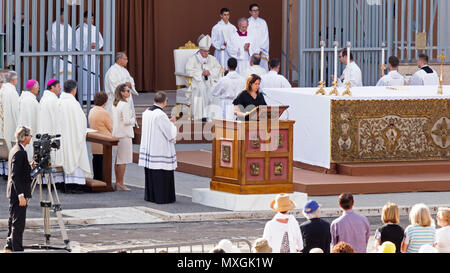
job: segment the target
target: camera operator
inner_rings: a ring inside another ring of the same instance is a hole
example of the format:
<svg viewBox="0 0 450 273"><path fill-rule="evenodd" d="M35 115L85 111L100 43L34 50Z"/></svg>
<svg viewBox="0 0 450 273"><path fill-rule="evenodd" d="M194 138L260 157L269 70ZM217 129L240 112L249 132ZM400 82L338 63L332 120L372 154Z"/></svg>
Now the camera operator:
<svg viewBox="0 0 450 273"><path fill-rule="evenodd" d="M5 252L20 252L25 251L22 244L26 221L27 199L31 198L31 185L32 181L30 176L31 168L25 148L30 142L32 138L30 129L22 126L21 126L16 129L15 135L17 143L11 150L9 156L9 174L7 186L7 197L10 201L7 242L5 248Z"/></svg>

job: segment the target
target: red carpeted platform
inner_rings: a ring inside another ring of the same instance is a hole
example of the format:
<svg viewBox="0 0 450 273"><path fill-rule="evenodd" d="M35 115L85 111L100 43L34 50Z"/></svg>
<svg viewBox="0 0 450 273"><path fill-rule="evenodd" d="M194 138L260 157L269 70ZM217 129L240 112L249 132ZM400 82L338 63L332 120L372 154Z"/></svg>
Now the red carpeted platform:
<svg viewBox="0 0 450 273"><path fill-rule="evenodd" d="M299 168L293 168L295 191L306 193L311 196L315 196L338 195L343 192L351 192L355 194L393 193L408 192L419 192L450 191L450 162L443 162L385 163L367 164L350 164L336 165L337 174L329 174L319 171L307 170ZM178 167L177 171L205 177L211 177L211 159L212 153L208 151L183 151L177 153L178 161Z"/></svg>

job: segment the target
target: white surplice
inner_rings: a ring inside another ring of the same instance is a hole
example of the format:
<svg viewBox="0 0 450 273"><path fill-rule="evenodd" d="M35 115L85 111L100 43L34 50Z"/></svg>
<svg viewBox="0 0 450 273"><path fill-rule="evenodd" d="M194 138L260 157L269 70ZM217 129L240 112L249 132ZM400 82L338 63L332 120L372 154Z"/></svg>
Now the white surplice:
<svg viewBox="0 0 450 273"><path fill-rule="evenodd" d="M390 71L387 75L383 76L378 82L376 86L404 86L405 84L405 80L403 76L397 71Z"/></svg>
<svg viewBox="0 0 450 273"><path fill-rule="evenodd" d="M351 87L361 87L363 86L362 81L362 73L359 67L355 62L351 62L350 64L346 66L346 68L343 73L343 79L338 79L338 86L341 87L345 87L347 82L349 81L351 83Z"/></svg>
<svg viewBox="0 0 450 273"><path fill-rule="evenodd" d="M425 66L424 66L412 76L410 82L410 86L436 86L440 84L440 81L439 76L436 71L427 65Z"/></svg>
<svg viewBox="0 0 450 273"><path fill-rule="evenodd" d="M134 95L139 96L139 93L136 91L134 78L132 77L127 69L115 63L107 72L105 76L105 91L108 96L108 100L105 108L109 113L112 117L112 105L114 101L114 96L115 90L120 84L124 84L130 82L132 86L131 90L131 94ZM135 111L133 98L131 95L127 100L133 112L135 118Z"/></svg>
<svg viewBox="0 0 450 273"><path fill-rule="evenodd" d="M4 83L0 91L0 100L3 118L1 126L1 135L7 143L9 151L12 147L11 142L16 142L15 136L15 132L18 126L19 116L19 96L15 86L9 83Z"/></svg>
<svg viewBox="0 0 450 273"><path fill-rule="evenodd" d="M212 29L211 36L212 40L212 44L215 49L215 53L214 55L219 62L221 66L227 69L227 63L230 57L227 52L225 43L229 44L228 43L231 33L236 32L237 28L231 23L226 24L222 19ZM221 50L224 49L224 63L222 63L222 55Z"/></svg>
<svg viewBox="0 0 450 273"><path fill-rule="evenodd" d="M18 126L23 126L27 127L31 129L31 133L33 137L29 145L26 146L25 149L28 155L28 159L31 161L33 157L33 143L36 139L36 134L38 133L39 119L40 109L40 105L35 95L28 91L23 91L19 99L19 115Z"/></svg>
<svg viewBox="0 0 450 273"><path fill-rule="evenodd" d="M265 69L259 65L253 65L251 66L241 73L240 74L243 78L247 80L252 74L255 74L261 77L267 73L266 69Z"/></svg>
<svg viewBox="0 0 450 273"><path fill-rule="evenodd" d="M249 25L248 26L248 32L253 33L257 33L257 35L255 35L256 39L256 43L257 43L262 53L262 58L261 65L266 71L267 72L269 68L268 67L268 60L270 60L270 43L268 26L265 20L261 18L254 19L253 15L252 17L248 18Z"/></svg>
<svg viewBox="0 0 450 273"><path fill-rule="evenodd" d="M140 153L139 166L149 169L157 170L174 171L177 167L177 160L175 147L177 134L177 128L169 119L166 113L160 107L153 106L153 107L145 111L142 116L142 135L140 147Z"/></svg>
<svg viewBox="0 0 450 273"><path fill-rule="evenodd" d="M233 100L245 89L246 82L244 78L240 76L237 72L231 71L216 84L212 90L212 96L214 99L214 103L217 107L218 113L215 113L214 117L220 119L231 120L235 120Z"/></svg>
<svg viewBox="0 0 450 273"><path fill-rule="evenodd" d="M74 96L68 93L62 93L58 103L58 113L57 117L58 129L61 135L61 161L56 164L64 167L63 168L66 176L65 184L74 184L85 185L86 183L85 177L91 177L91 169L88 155L86 139L87 131L87 121L86 116L79 103Z"/></svg>
<svg viewBox="0 0 450 273"><path fill-rule="evenodd" d="M209 118L208 107L211 103L212 100L211 95L211 89L219 80L221 67L216 58L210 55L206 58L203 58L199 52L191 56L186 64L186 72L192 79L192 90L191 109L194 120L200 120L203 118ZM210 73L206 80L202 74L204 70L208 70Z"/></svg>
<svg viewBox="0 0 450 273"><path fill-rule="evenodd" d="M72 51L72 28L69 24L67 27L67 44L64 43L65 35L66 31L64 25L56 21L52 24L52 28L48 30L47 34L47 38L49 43L49 47L51 52L67 51ZM52 65L53 69L53 74L50 75L46 74L51 77L46 79L47 82L50 78L54 78L58 80L62 83L64 83L64 75L65 71L64 62L64 56L54 56ZM67 79L72 79L72 66L73 60L72 56L68 56L67 61ZM60 30L58 38L57 33L58 25ZM57 64L59 61L59 69L57 72ZM59 39L59 49L57 43L57 42ZM47 66L47 71L51 70Z"/></svg>
<svg viewBox="0 0 450 273"><path fill-rule="evenodd" d="M288 80L283 76L279 74L275 71L270 71L270 72L262 76L261 77L261 82L260 89L266 93L266 89L273 88L292 88L292 87Z"/></svg>
<svg viewBox="0 0 450 273"><path fill-rule="evenodd" d="M230 57L236 58L238 62L238 65L236 70L239 74L243 72L250 67L250 57L254 54L260 54L260 48L256 40L252 34L258 34L256 33L252 33L249 31L247 31L246 36L240 36L236 30L235 32L231 33L229 43L228 41L227 51ZM244 47L248 42L250 45L249 51L245 51Z"/></svg>
<svg viewBox="0 0 450 273"><path fill-rule="evenodd" d="M90 89L91 93L91 102L94 98L94 94L100 91L100 80L99 75L97 71L97 64L101 63L97 61L97 57L94 55L90 56L84 56L79 58L79 66L83 60L82 85L78 90L78 91L83 93L83 100L87 100L88 89ZM82 32L81 30L81 26L77 28L76 33L76 47L78 51L96 51L92 47L92 43L97 43L99 51L104 45L104 41L100 32L98 42L97 39L96 26L91 25L91 44L89 44L89 26L85 23ZM91 78L90 88L88 84L89 74ZM81 73L78 72L78 79L81 79ZM81 37L83 37L83 45L81 45ZM91 70L88 69L90 60Z"/></svg>
<svg viewBox="0 0 450 273"><path fill-rule="evenodd" d="M45 90L40 102L39 126L38 132L42 135L46 134L54 136L59 134L58 127L58 103L59 99L58 99L57 95L50 91ZM51 157L52 161L51 162L53 165L60 161L59 157L61 156L61 149L56 151L52 151Z"/></svg>

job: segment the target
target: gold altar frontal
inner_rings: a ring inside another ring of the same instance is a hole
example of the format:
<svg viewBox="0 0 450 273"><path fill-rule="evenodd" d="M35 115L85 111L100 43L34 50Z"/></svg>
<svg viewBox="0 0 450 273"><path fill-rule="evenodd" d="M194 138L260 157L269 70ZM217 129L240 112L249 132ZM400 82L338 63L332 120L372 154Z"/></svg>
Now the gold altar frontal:
<svg viewBox="0 0 450 273"><path fill-rule="evenodd" d="M376 162L450 160L450 154L450 99L427 99L425 100L333 100L331 104L331 163L353 163Z"/></svg>
<svg viewBox="0 0 450 273"><path fill-rule="evenodd" d="M214 120L215 132L215 137L213 141L212 162L212 180L209 187L212 190L236 194L267 194L294 193L293 174L293 131L294 121L259 122L253 121L248 122L236 121Z"/></svg>

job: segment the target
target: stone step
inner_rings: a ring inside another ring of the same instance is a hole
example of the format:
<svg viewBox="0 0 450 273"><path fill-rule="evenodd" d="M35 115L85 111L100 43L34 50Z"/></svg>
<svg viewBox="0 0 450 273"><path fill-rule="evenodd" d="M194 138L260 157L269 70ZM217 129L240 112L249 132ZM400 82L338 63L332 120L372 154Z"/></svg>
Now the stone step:
<svg viewBox="0 0 450 273"><path fill-rule="evenodd" d="M434 174L432 173L441 174L446 174L450 176L450 161L430 161L426 162L404 162L382 163L371 163L349 164L337 164L337 170L339 174L353 176L367 176L384 175L421 174L425 173Z"/></svg>

